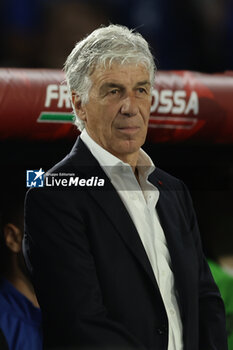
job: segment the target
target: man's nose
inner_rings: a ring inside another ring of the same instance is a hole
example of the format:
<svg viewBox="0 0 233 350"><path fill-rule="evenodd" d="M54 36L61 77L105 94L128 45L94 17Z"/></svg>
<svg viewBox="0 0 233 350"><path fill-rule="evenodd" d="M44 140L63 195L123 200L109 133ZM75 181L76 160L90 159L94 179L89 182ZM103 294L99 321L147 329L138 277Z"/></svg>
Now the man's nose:
<svg viewBox="0 0 233 350"><path fill-rule="evenodd" d="M129 96L125 97L122 103L121 110L121 114L128 116L133 116L137 114L138 113L138 109L135 98L132 96Z"/></svg>

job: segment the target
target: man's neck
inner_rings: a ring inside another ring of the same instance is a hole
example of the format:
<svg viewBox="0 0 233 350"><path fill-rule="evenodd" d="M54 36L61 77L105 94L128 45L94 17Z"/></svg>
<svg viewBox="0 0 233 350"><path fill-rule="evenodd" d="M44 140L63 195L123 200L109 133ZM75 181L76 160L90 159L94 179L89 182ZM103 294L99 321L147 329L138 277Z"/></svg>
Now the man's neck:
<svg viewBox="0 0 233 350"><path fill-rule="evenodd" d="M81 135L82 140L91 151L95 158L96 156L96 145L105 151L106 151L111 154L115 157L121 160L121 161L130 165L134 173L137 165L140 149L132 153L123 153L111 152L105 148L93 137L90 134L87 129L84 129Z"/></svg>
<svg viewBox="0 0 233 350"><path fill-rule="evenodd" d="M115 156L125 163L129 164L131 167L136 177L136 168L138 160L138 157L139 151L136 153L122 156L120 153L120 155L118 154L114 154Z"/></svg>

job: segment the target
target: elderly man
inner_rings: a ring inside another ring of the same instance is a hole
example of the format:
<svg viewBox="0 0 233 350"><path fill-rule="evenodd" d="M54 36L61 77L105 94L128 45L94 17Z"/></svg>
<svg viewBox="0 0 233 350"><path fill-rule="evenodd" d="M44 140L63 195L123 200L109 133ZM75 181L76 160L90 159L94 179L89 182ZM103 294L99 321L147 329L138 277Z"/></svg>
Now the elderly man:
<svg viewBox="0 0 233 350"><path fill-rule="evenodd" d="M82 349L215 350L227 350L223 304L203 255L197 223L189 194L183 183L155 167L151 159L141 148L146 138L151 102L151 91L154 83L155 65L147 43L141 35L121 26L111 25L96 30L77 44L67 59L65 66L66 75L78 126L82 132L70 154L48 173L53 174L75 173L79 178L88 179L92 177L103 179L104 185L99 188L88 186L80 188L43 188L29 191L26 201L26 220L25 253L27 263L31 271L43 315L45 342L47 346Z"/></svg>

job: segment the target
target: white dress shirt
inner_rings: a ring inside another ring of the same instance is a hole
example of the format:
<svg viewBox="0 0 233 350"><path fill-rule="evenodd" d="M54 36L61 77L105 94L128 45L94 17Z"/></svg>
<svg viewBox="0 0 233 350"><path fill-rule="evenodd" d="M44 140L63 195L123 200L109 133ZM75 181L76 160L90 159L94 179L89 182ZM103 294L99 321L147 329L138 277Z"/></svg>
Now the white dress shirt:
<svg viewBox="0 0 233 350"><path fill-rule="evenodd" d="M177 302L171 260L167 245L166 239L156 210L156 205L159 198L159 191L153 184L148 181L148 176L155 170L155 166L149 156L140 148L137 167L140 185L137 180L130 165L122 161L104 149L93 140L84 128L80 136L82 140L96 159L111 181L125 206L137 230L153 270L164 304L167 314L169 327L168 344L168 350L183 350L183 331L179 308Z"/></svg>

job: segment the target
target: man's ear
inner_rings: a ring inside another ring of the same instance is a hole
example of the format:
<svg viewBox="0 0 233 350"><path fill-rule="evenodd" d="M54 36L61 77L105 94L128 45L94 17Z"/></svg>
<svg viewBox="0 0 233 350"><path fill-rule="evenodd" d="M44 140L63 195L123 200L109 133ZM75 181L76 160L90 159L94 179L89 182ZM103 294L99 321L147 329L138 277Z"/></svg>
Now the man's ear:
<svg viewBox="0 0 233 350"><path fill-rule="evenodd" d="M22 235L21 231L18 227L11 223L9 223L4 226L4 234L6 246L13 252L15 253L19 253L21 251L22 247Z"/></svg>
<svg viewBox="0 0 233 350"><path fill-rule="evenodd" d="M75 109L76 113L81 120L86 121L86 117L85 108L84 109L81 102L81 98L74 92L72 92L72 102Z"/></svg>

